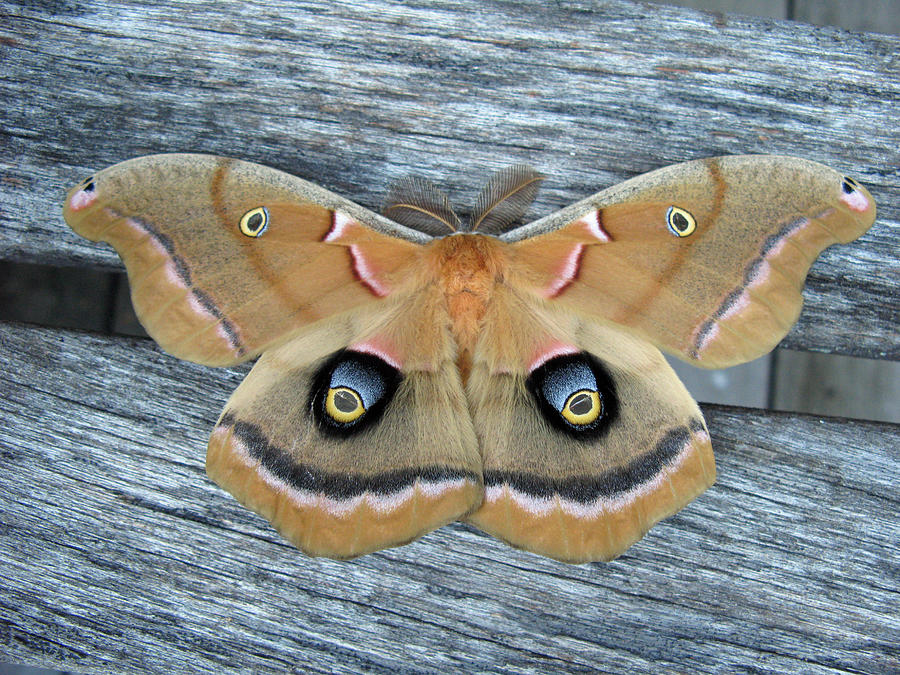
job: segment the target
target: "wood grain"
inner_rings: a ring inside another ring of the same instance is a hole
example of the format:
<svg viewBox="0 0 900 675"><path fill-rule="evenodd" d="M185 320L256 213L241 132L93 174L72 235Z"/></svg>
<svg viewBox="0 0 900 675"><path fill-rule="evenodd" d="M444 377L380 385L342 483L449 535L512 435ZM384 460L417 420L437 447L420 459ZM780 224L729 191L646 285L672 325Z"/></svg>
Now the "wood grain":
<svg viewBox="0 0 900 675"><path fill-rule="evenodd" d="M818 414L890 422L900 422L900 363L870 360L808 352L778 351L771 384L772 388L771 405L780 411L814 411Z"/></svg>
<svg viewBox="0 0 900 675"><path fill-rule="evenodd" d="M452 524L414 544L344 563L305 557L205 477L202 461L207 433L243 370L215 370L178 362L145 340L126 340L9 324L0 326L0 386L2 390L0 505L0 648L6 658L80 671L155 672L285 671L322 672L508 672L561 671L656 672L689 664L692 672L753 671L885 673L897 669L897 547L898 426L806 417L715 406L704 406L719 464L718 483L685 510L655 528L615 563L569 566L510 548L467 526Z"/></svg>
<svg viewBox="0 0 900 675"><path fill-rule="evenodd" d="M900 447L898 426L705 405L720 472L716 486L613 563L572 567L516 551L465 525L448 526L415 544L346 563L306 558L206 478L202 452L218 412L247 369L213 370L175 361L148 342L0 323L0 658L85 672L555 672L897 672L900 666L897 490ZM116 269L116 255L78 239L62 222L59 205L66 188L96 168L151 151L201 151L236 156L285 169L375 209L391 179L413 170L446 186L463 212L491 170L524 161L551 175L532 212L539 217L612 183L665 164L710 155L752 152L795 154L840 168L866 183L879 202L879 220L863 240L827 251L811 273L803 316L784 344L804 349L898 359L897 241L900 230L900 39L625 2L520 3L501 0L329 2L157 3L36 0L0 3L0 259Z"/></svg>
<svg viewBox="0 0 900 675"><path fill-rule="evenodd" d="M878 35L850 35L842 31L624 2L519 3L500 0L414 3L251 2L223 7L173 0L154 5L119 0L114 3L5 2L0 48L4 71L0 92L9 104L0 108L0 254L4 259L118 267L114 254L80 241L62 225L58 205L66 188L92 171L132 156L161 151L200 151L242 157L294 172L369 207L378 208L390 180L413 170L447 187L459 205L468 205L493 168L525 161L551 176L532 211L538 217L630 176L678 161L713 155L755 152L794 154L825 163L854 175L871 189L879 204L879 220L871 232L854 245L828 250L810 274L803 317L784 342L788 347L900 359L894 334L898 316L896 242L900 219L900 79L896 78L900 38Z"/></svg>

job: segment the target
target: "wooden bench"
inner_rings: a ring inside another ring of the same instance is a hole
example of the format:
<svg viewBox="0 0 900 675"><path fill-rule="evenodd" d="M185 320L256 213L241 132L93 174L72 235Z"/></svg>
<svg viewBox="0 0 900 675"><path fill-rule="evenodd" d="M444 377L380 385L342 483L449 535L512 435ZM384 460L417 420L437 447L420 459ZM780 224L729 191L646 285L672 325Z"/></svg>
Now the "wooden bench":
<svg viewBox="0 0 900 675"><path fill-rule="evenodd" d="M720 467L717 485L612 563L570 566L512 549L463 524L448 525L417 543L343 563L305 557L208 480L203 469L205 441L222 405L248 368L215 370L176 361L150 342L21 324L0 324L0 457L0 659L76 671L159 672L386 672L489 671L896 672L899 668L898 589L898 425L703 404ZM868 186L879 203L879 221L858 243L828 250L810 272L803 315L784 343L792 348L897 360L900 104L896 38L620 2L525 3L479 0L406 7L379 0L342 6L322 0L300 4L236 3L201 12L179 2L47 2L7 7L0 31L1 259L118 270L113 252L78 239L63 223L59 208L65 189L97 168L152 151L200 151L241 157L283 168L375 209L389 180L413 170L446 186L459 204L469 203L491 169L527 161L550 175L533 212L541 215L635 174L677 161L720 154L756 152L795 154L842 169Z"/></svg>

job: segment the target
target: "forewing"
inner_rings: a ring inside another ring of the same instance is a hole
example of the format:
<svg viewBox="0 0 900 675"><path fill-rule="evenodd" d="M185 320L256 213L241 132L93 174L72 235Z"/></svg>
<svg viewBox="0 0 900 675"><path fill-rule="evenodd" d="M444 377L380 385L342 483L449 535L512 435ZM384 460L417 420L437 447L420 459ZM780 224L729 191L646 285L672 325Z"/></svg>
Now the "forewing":
<svg viewBox="0 0 900 675"><path fill-rule="evenodd" d="M790 157L766 156L734 156L687 162L642 175L589 198L547 218L511 232L504 238L513 240L522 269L528 270L522 281L537 294L585 315L599 317L636 329L664 349L696 365L714 368L730 366L758 357L772 349L796 321L802 304L801 290L811 264L826 246L859 238L875 220L875 204L865 187L820 164Z"/></svg>
<svg viewBox="0 0 900 675"><path fill-rule="evenodd" d="M264 166L214 156L174 154L140 157L101 171L68 192L63 215L76 232L92 240L109 241L121 256L128 272L135 309L143 325L164 349L178 357L211 365L227 365L249 359L301 327L352 308L374 302L388 294L421 248L412 241L422 237L306 181Z"/></svg>

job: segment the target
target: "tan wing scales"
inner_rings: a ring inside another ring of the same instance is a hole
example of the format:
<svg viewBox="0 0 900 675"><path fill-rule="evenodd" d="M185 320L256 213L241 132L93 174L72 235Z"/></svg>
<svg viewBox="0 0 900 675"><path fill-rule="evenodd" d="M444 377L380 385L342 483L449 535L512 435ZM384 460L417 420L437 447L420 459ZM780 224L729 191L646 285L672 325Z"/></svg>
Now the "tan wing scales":
<svg viewBox="0 0 900 675"><path fill-rule="evenodd" d="M163 348L178 357L210 365L230 365L248 359L307 324L380 299L416 258L419 245L358 224L358 218L377 224L380 218L318 187L278 171L250 163L203 155L158 155L127 161L102 171L69 192L63 209L67 222L83 237L110 242L121 256L128 271L134 306L143 325ZM376 274L357 268L361 249L368 264L377 266ZM332 234L356 230L352 244Z"/></svg>
<svg viewBox="0 0 900 675"><path fill-rule="evenodd" d="M452 345L435 306L423 293L394 300L383 315L334 320L298 336L282 346L266 351L228 402L208 445L207 470L211 478L245 505L271 522L284 537L309 555L345 559L408 542L473 510L482 500L481 462L459 375L452 358ZM340 419L339 400L327 398L333 390L360 396L361 418L344 423L329 419L329 409Z"/></svg>
<svg viewBox="0 0 900 675"><path fill-rule="evenodd" d="M478 510L466 518L481 529L519 547L570 563L613 559L642 537L653 524L681 509L715 481L715 465L708 433L698 407L655 347L614 325L583 321L535 305L511 289L499 289L489 310L466 389L482 455L486 497ZM569 422L564 405L551 403L578 396L580 390L584 407L588 391L597 396L598 419ZM530 335L530 349L519 340Z"/></svg>
<svg viewBox="0 0 900 675"><path fill-rule="evenodd" d="M822 165L795 158L766 156L712 158L676 165L634 178L509 235L545 232L514 244L518 257L533 276L526 281L536 293L583 315L605 319L633 328L664 349L696 365L713 368L726 367L752 359L770 351L795 323L802 305L801 290L809 268L824 247L858 238L875 220L875 204L863 186Z"/></svg>

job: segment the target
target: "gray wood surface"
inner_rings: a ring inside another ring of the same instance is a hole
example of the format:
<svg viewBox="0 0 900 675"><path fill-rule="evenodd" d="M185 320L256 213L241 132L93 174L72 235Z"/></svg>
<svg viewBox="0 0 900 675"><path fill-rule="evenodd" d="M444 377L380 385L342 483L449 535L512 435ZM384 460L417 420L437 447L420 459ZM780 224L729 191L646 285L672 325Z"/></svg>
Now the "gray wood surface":
<svg viewBox="0 0 900 675"><path fill-rule="evenodd" d="M672 5L692 8L708 12L713 12L721 14L738 14L779 19L788 19L792 18L789 4L795 7L797 0L770 0L650 0L654 3Z"/></svg>
<svg viewBox="0 0 900 675"><path fill-rule="evenodd" d="M851 2L824 2L820 0L792 0L793 19L820 25L837 25L856 31L871 31L881 33L900 34L900 8L895 0L855 0Z"/></svg>
<svg viewBox="0 0 900 675"><path fill-rule="evenodd" d="M900 458L899 426L705 405L719 468L718 484L613 563L571 567L510 548L464 525L450 525L414 544L344 563L306 558L207 479L202 466L206 438L222 405L247 369L214 370L175 361L148 342L0 323L0 658L80 671L152 672L476 672L900 672L897 476ZM811 274L803 318L786 343L804 349L898 359L897 241L900 230L900 39L621 2L535 3L466 0L398 5L386 1L230 4L45 1L0 4L0 259L117 268L114 253L79 240L61 221L59 206L65 188L92 170L135 155L165 151L211 151L270 164L319 183L370 208L378 208L387 181L412 170L446 185L460 205L468 204L489 171L512 162L528 162L552 176L533 211L538 217L614 182L668 163L716 154L762 152L796 154L841 168L867 184L879 202L879 222L859 243L827 251Z"/></svg>
<svg viewBox="0 0 900 675"><path fill-rule="evenodd" d="M814 409L818 414L881 421L900 422L900 363L879 361L810 352L780 351L776 355L775 370L772 380L772 407L779 410L807 412Z"/></svg>
<svg viewBox="0 0 900 675"><path fill-rule="evenodd" d="M692 12L684 9L619 2L530 3L470 0L399 5L377 0L367 3L245 3L211 7L173 0L152 6L120 0L112 3L4 3L0 123L0 258L66 264L119 265L113 254L78 240L61 222L58 207L64 188L96 169L132 156L161 151L199 151L238 156L291 171L369 207L377 208L389 180L414 170L447 186L460 205L469 204L489 171L512 162L528 162L551 176L533 211L540 216L624 178L674 162L717 154L765 152L803 155L850 173L870 187L879 204L879 222L859 243L825 252L807 284L805 312L786 345L859 356L900 358L894 332L898 314L895 243L900 213L900 126L898 122L900 38Z"/></svg>
<svg viewBox="0 0 900 675"><path fill-rule="evenodd" d="M0 386L2 390L0 501L0 638L5 657L84 671L150 672L295 671L310 672L545 672L558 671L657 672L690 667L691 672L896 673L898 654L897 480L900 463L896 426L704 406L718 461L719 479L713 488L612 563L570 566L512 549L465 525L451 525L411 545L344 562L306 558L204 476L203 453L208 431L244 370L214 370L175 361L144 340L112 339L42 328L0 325Z"/></svg>
<svg viewBox="0 0 900 675"><path fill-rule="evenodd" d="M896 34L900 33L900 15L897 0L855 0L848 2L837 0L651 0L660 3L694 8L712 12L741 14L793 20L819 25L837 26L849 30Z"/></svg>

